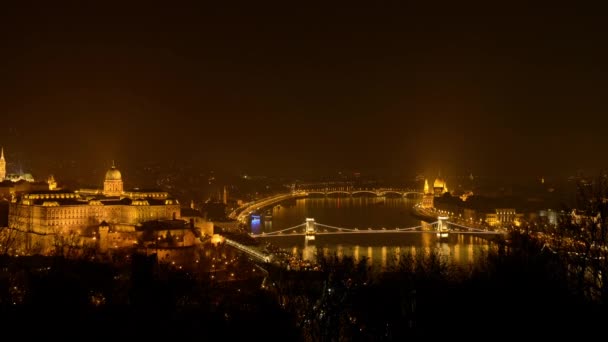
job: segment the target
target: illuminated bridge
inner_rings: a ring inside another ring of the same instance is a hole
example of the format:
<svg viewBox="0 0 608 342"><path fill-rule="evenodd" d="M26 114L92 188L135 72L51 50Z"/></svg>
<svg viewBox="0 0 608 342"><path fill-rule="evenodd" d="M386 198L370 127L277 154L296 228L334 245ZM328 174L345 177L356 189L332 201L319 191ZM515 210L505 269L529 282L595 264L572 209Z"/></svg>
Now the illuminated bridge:
<svg viewBox="0 0 608 342"><path fill-rule="evenodd" d="M415 234L428 233L435 234L439 237L446 237L450 234L463 234L486 235L504 235L506 232L498 231L492 231L470 227L447 221L447 217L440 216L437 221L430 223L412 227L397 228L389 229L384 228L380 229L375 229L369 228L365 229L338 227L315 222L314 218L307 218L304 223L277 231L250 235L255 238L263 237L300 236L305 236L307 240L314 240L315 236L324 235L359 234Z"/></svg>
<svg viewBox="0 0 608 342"><path fill-rule="evenodd" d="M328 188L314 189L300 190L305 196L312 195L322 195L324 196L338 194L353 196L352 195L364 194L382 197L390 194L402 196L404 197L414 195L423 195L423 193L418 190L412 189L388 188L383 188L361 189L351 188L345 187L347 188Z"/></svg>
<svg viewBox="0 0 608 342"><path fill-rule="evenodd" d="M258 210L261 208L272 205L279 202L293 198L305 196L307 195L302 192L296 191L297 192L285 193L276 195L265 198L247 203L231 212L228 217L232 219L236 219L241 222L245 222L248 215L253 211Z"/></svg>
<svg viewBox="0 0 608 342"><path fill-rule="evenodd" d="M279 194L247 203L231 212L227 217L237 220L241 222L245 222L249 214L262 208L273 205L282 201L294 198L307 197L310 195L319 195L323 196L334 195L355 195L364 194L381 197L391 194L405 197L414 195L419 196L424 194L418 190L406 188L365 188L343 187L325 187L321 188L301 189L286 193Z"/></svg>
<svg viewBox="0 0 608 342"><path fill-rule="evenodd" d="M264 253L257 249L256 247L244 245L233 240L229 239L225 239L226 244L235 248L247 254L254 259L261 262L267 263L272 260L272 255Z"/></svg>
<svg viewBox="0 0 608 342"><path fill-rule="evenodd" d="M497 236L506 234L506 232L496 231L490 231L466 226L447 221L447 217L439 216L438 221L413 227L388 229L363 229L338 227L315 222L314 218L307 218L305 222L299 225L272 232L256 234L250 234L251 237L258 238L263 238L293 236L304 236L306 241L315 240L315 237L320 235L371 234L413 234L428 233L435 234L440 238L448 237L449 234L468 234ZM254 246L248 246L227 238L226 237L225 243L247 254L255 260L259 262L268 263L273 260L273 255L265 252Z"/></svg>

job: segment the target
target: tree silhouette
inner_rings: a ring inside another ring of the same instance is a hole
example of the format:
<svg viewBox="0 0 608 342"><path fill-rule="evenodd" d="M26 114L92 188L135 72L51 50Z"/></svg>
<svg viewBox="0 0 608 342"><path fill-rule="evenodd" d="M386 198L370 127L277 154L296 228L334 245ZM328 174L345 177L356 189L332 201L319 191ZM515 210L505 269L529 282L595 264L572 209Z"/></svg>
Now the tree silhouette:
<svg viewBox="0 0 608 342"><path fill-rule="evenodd" d="M556 238L557 253L568 267L568 272L575 290L581 295L608 305L608 175L603 170L599 176L592 182L582 180L577 183L577 207L570 210L576 217L571 216L563 217L555 230Z"/></svg>

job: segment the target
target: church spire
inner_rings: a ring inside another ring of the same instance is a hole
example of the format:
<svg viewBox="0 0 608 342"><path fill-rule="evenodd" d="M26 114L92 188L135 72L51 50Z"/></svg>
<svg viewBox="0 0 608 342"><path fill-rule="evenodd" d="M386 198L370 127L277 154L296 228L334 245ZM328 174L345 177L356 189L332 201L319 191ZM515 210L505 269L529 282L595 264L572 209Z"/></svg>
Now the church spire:
<svg viewBox="0 0 608 342"><path fill-rule="evenodd" d="M6 175L6 160L5 162L3 147L1 148L0 157L0 182L1 182L5 179Z"/></svg>
<svg viewBox="0 0 608 342"><path fill-rule="evenodd" d="M115 163L113 159L112 162L112 167L113 169L116 168L115 165Z"/></svg>

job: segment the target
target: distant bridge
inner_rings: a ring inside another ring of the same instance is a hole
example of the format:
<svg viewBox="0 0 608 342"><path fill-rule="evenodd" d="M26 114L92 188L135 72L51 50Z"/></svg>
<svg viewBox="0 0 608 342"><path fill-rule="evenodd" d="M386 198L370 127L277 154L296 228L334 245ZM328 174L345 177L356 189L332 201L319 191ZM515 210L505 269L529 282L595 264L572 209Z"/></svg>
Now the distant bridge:
<svg viewBox="0 0 608 342"><path fill-rule="evenodd" d="M225 243L247 254L254 259L261 262L267 263L272 260L272 256L268 254L263 253L254 247L241 244L235 241L229 239L225 239Z"/></svg>
<svg viewBox="0 0 608 342"><path fill-rule="evenodd" d="M227 217L237 220L241 222L245 222L248 215L255 211L265 207L273 205L282 201L294 198L307 197L310 195L320 195L324 196L331 195L340 194L352 196L352 195L365 194L381 197L391 194L398 195L404 197L413 195L420 196L424 194L418 190L407 188L365 188L343 187L328 187L324 188L316 188L295 190L291 192L279 194L246 203L240 207L232 211Z"/></svg>
<svg viewBox="0 0 608 342"><path fill-rule="evenodd" d="M272 196L258 200L246 203L242 206L232 211L228 216L228 217L232 219L236 219L241 222L245 222L248 215L252 213L253 211L258 210L264 207L272 205L279 202L293 198L307 196L301 192L291 192L289 193L284 193Z"/></svg>
<svg viewBox="0 0 608 342"><path fill-rule="evenodd" d="M404 197L412 195L423 195L423 193L417 190L413 189L387 188L358 189L348 188L326 188L322 189L316 189L300 190L305 196L312 195L325 195L323 196L338 194L348 195L350 196L360 194L366 194L375 196L379 197L383 197L389 194L399 195Z"/></svg>

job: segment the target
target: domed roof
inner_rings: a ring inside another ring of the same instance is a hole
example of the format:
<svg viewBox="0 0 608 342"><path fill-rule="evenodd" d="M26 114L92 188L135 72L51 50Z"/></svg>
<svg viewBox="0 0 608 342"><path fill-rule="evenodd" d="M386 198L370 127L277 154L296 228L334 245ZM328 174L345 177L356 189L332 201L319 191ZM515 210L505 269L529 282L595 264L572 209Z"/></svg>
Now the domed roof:
<svg viewBox="0 0 608 342"><path fill-rule="evenodd" d="M444 188L445 186L445 181L441 178L436 178L434 182L434 188Z"/></svg>
<svg viewBox="0 0 608 342"><path fill-rule="evenodd" d="M112 166L112 168L107 171L105 176L105 180L108 181L118 180L118 181L122 180L121 174L119 170L114 166Z"/></svg>

